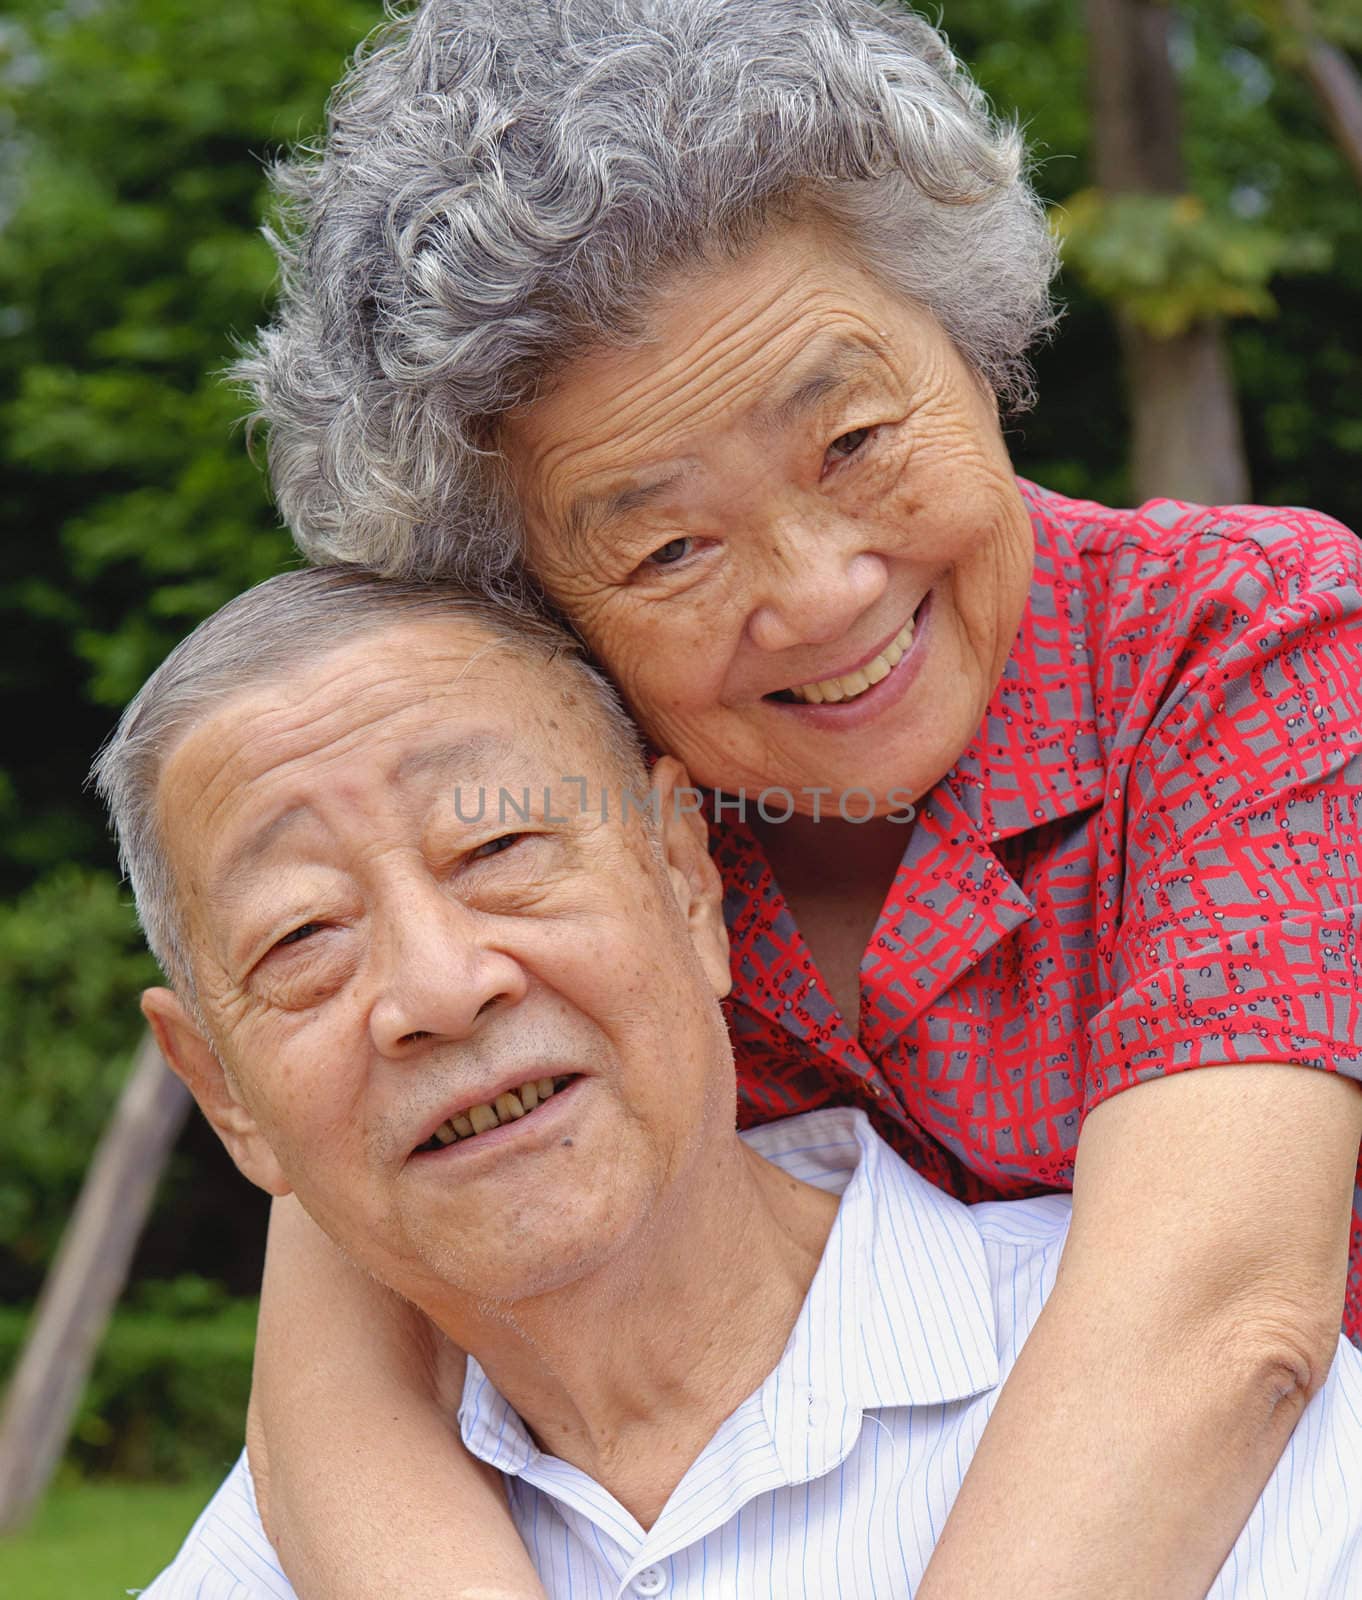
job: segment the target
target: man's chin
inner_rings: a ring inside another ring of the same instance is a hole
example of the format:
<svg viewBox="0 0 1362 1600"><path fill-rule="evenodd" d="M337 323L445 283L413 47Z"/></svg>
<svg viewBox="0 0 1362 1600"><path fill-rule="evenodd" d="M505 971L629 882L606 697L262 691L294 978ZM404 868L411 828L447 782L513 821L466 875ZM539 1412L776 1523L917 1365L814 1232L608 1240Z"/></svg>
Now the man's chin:
<svg viewBox="0 0 1362 1600"><path fill-rule="evenodd" d="M507 1305L568 1291L610 1269L637 1232L637 1221L651 1211L651 1197L637 1180L640 1174L602 1160L581 1164L572 1186L516 1184L514 1192L478 1210L476 1217L442 1218L428 1212L413 1221L410 1235L426 1274L423 1286L401 1290L434 1315L425 1303L428 1296L440 1300L445 1307ZM595 1178L588 1189L582 1185L583 1175ZM481 1199L493 1200L485 1189Z"/></svg>
<svg viewBox="0 0 1362 1600"><path fill-rule="evenodd" d="M575 1240L550 1223L548 1210L531 1234L499 1235L481 1228L477 1239L431 1241L422 1253L431 1275L425 1287L411 1296L437 1323L462 1322L471 1309L480 1317L503 1317L513 1306L564 1293L592 1280L617 1253L620 1243L606 1223L596 1229L589 1240Z"/></svg>

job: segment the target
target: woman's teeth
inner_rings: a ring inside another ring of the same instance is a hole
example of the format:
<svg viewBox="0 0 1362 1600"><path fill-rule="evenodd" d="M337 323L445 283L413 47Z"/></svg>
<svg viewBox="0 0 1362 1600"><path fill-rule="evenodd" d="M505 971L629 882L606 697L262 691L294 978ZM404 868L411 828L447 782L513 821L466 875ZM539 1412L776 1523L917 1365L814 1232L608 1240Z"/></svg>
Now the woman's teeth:
<svg viewBox="0 0 1362 1600"><path fill-rule="evenodd" d="M493 1103L475 1105L443 1123L419 1150L433 1149L471 1138L507 1122L519 1119L534 1109L566 1084L568 1078L545 1077L525 1082L517 1091L509 1091L497 1096Z"/></svg>
<svg viewBox="0 0 1362 1600"><path fill-rule="evenodd" d="M856 698L870 687L886 678L912 645L916 620L911 616L902 630L873 660L850 674L793 688L788 692L795 700L809 704L837 703Z"/></svg>

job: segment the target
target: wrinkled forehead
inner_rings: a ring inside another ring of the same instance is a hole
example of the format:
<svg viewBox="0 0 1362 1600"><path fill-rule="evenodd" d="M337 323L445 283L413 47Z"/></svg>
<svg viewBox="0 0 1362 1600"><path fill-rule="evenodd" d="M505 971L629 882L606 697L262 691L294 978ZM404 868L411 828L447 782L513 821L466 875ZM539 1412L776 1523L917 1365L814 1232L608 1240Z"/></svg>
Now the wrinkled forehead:
<svg viewBox="0 0 1362 1600"><path fill-rule="evenodd" d="M324 806L368 785L418 794L444 783L539 785L573 771L601 775L608 763L599 715L582 685L565 665L465 621L421 620L372 630L319 657L229 694L180 739L164 763L157 795L160 826L175 875L196 891L232 851L239 835L268 830L276 817Z"/></svg>

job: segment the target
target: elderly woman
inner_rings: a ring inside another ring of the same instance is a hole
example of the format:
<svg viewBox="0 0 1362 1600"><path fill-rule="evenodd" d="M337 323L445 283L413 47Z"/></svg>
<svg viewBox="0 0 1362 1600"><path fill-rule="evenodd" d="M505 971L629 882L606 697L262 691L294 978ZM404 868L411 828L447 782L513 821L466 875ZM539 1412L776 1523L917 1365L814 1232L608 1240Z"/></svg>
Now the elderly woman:
<svg viewBox="0 0 1362 1600"><path fill-rule="evenodd" d="M1325 516L1154 503L1129 513L1063 499L1014 478L998 418L1027 399L1026 349L1048 325L1052 248L1013 127L998 123L932 26L872 0L432 0L390 28L337 94L325 148L282 171L294 211L281 314L244 367L260 397L279 502L307 555L508 586L527 573L615 678L647 736L709 788L733 946L732 1022L749 1119L854 1101L925 1174L970 1200L1073 1185L1074 1224L1056 1289L999 1401L920 1595L1202 1596L1346 1329L1362 1328L1355 1193L1359 1144L1362 617L1357 544ZM273 1530L304 1595L538 1593L497 1495L449 1442L422 1329L350 1270L298 1214L279 1208L267 1274L257 1388Z"/></svg>

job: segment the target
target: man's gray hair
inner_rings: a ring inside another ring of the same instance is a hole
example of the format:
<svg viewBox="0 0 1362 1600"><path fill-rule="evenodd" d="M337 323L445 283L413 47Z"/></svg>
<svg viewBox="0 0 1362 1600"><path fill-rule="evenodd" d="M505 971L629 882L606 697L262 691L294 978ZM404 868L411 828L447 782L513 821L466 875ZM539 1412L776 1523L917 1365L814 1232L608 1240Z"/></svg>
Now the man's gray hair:
<svg viewBox="0 0 1362 1600"><path fill-rule="evenodd" d="M520 601L480 596L453 582L394 581L353 565L288 572L267 580L230 601L179 643L131 702L92 766L92 782L107 806L146 940L170 981L191 1000L194 984L175 882L159 824L158 789L166 761L185 737L240 691L269 682L371 631L416 619L470 623L526 658L549 664L565 675L563 687L587 708L573 714L599 738L608 771L631 783L644 773L639 737L610 684L585 661L578 641Z"/></svg>
<svg viewBox="0 0 1362 1600"><path fill-rule="evenodd" d="M285 224L274 240L283 268L281 312L236 369L255 395L280 511L311 559L360 561L395 574L452 573L480 583L517 565L522 532L495 454L495 419L536 395L579 353L637 341L650 299L671 272L700 261L732 258L778 219L831 221L857 258L885 284L930 310L983 380L1014 410L1031 399L1026 350L1053 321L1049 290L1056 254L1015 123L995 117L939 31L898 5L874 0L428 0L378 31L332 99L326 143L275 169Z"/></svg>

